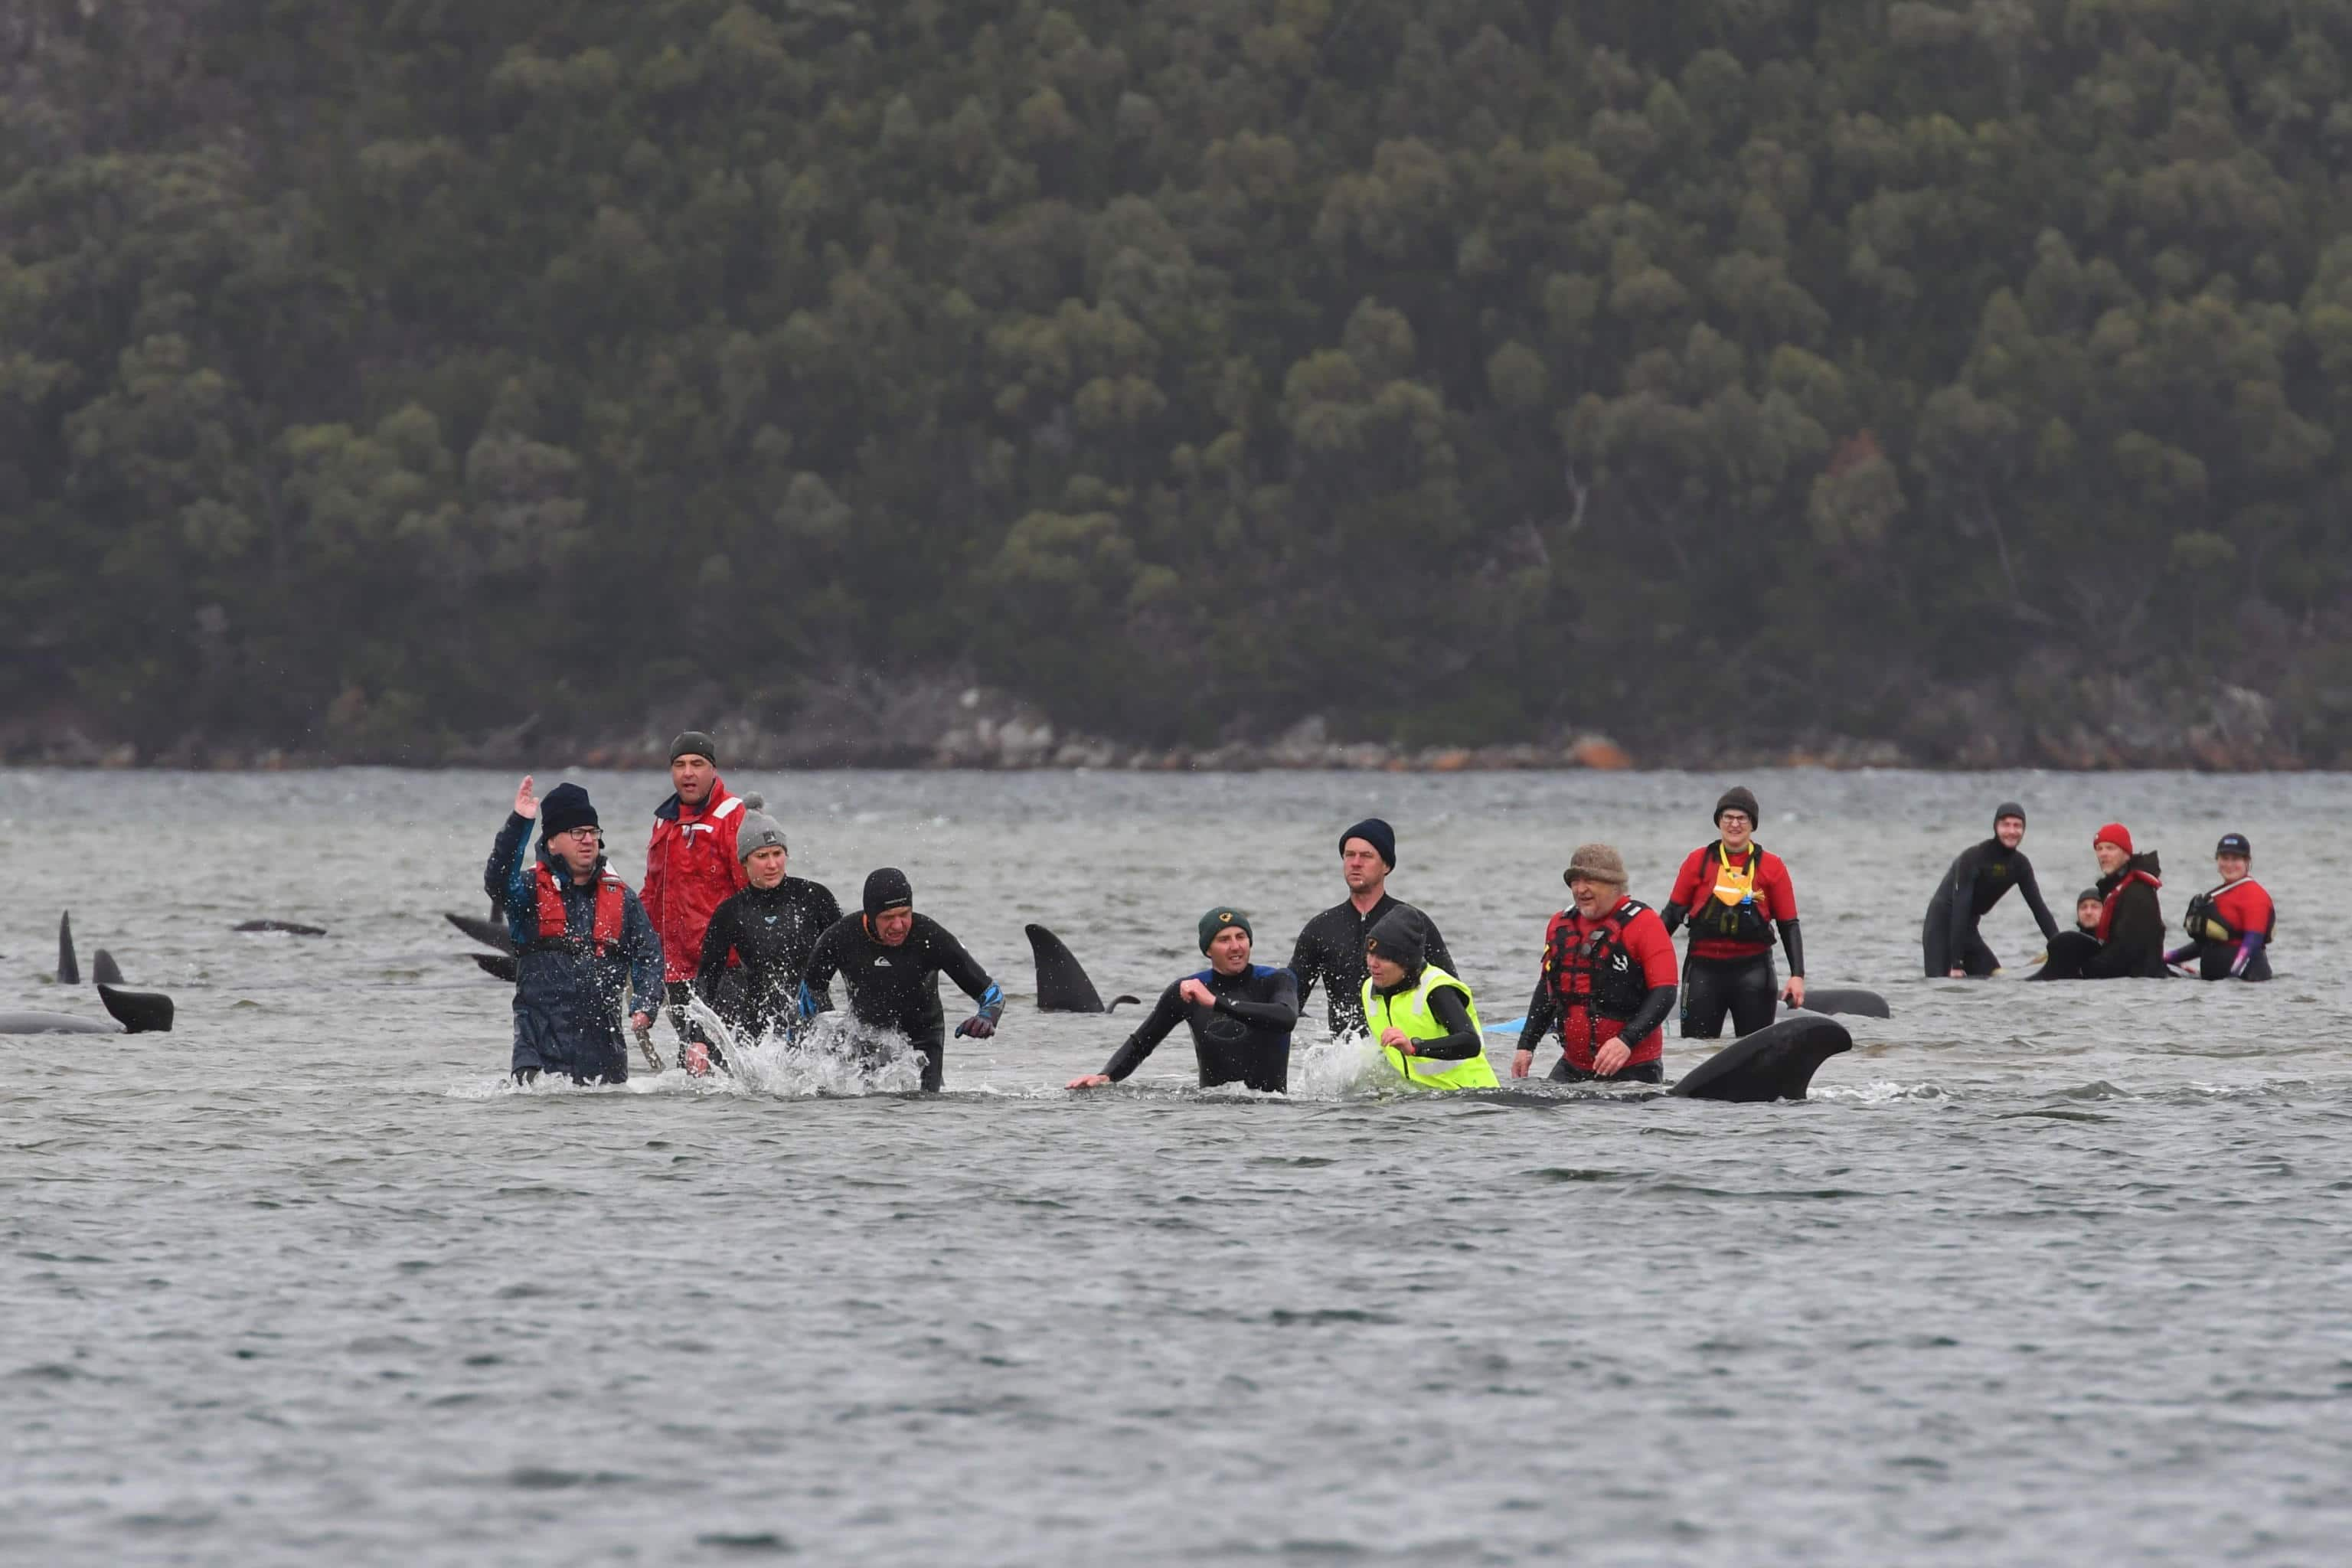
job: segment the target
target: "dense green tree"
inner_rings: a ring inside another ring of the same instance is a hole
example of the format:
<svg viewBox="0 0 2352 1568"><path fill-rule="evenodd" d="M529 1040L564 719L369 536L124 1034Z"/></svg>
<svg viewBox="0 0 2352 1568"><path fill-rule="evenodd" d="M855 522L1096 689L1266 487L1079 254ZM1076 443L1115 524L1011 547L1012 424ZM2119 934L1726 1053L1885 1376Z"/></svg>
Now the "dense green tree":
<svg viewBox="0 0 2352 1568"><path fill-rule="evenodd" d="M686 679L774 714L827 671L980 669L1076 724L1160 741L1276 730L1308 711L1374 738L1480 741L1595 720L1627 731L1887 727L1899 688L2043 668L2277 689L2321 755L2352 747L2352 216L2347 0L2190 6L2154 0L1216 0L1183 6L1007 0L23 0L0 23L0 696L22 712L65 693L89 722L152 748L192 731L389 755L543 714L635 716Z"/></svg>

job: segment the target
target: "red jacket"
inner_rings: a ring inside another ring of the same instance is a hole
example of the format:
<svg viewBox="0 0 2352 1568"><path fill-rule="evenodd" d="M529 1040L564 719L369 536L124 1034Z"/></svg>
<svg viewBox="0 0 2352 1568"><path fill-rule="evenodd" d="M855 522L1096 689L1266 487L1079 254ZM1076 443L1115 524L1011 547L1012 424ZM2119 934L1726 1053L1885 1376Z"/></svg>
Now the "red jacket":
<svg viewBox="0 0 2352 1568"><path fill-rule="evenodd" d="M1751 844L1749 851L1727 858L1735 868L1745 869L1750 856L1761 855L1752 889L1759 912L1767 921L1777 922L1799 918L1793 888L1786 865L1776 854ZM1715 845L1694 850L1682 864L1668 901L1687 912L1696 910L1703 898L1712 898L1718 873ZM1746 959L1771 951L1770 941L1749 942L1694 935L1688 947L1691 957L1708 959Z"/></svg>
<svg viewBox="0 0 2352 1568"><path fill-rule="evenodd" d="M1622 1037L1627 1018L1608 1016L1601 1006L1581 1005L1593 995L1592 974L1561 963L1560 954L1581 948L1590 937L1615 919L1622 925L1617 942L1632 971L1622 977L1616 1010L1635 1010L1648 991L1677 984L1678 968L1671 938L1657 912L1625 898L1609 915L1589 921L1570 906L1554 916L1547 931L1545 973L1562 1013L1560 1037L1569 1064L1579 1071L1592 1072L1598 1047ZM1631 1052L1627 1066L1638 1066L1662 1059L1664 1034L1662 1026L1626 1044Z"/></svg>
<svg viewBox="0 0 2352 1568"><path fill-rule="evenodd" d="M705 930L719 905L748 884L748 876L736 855L743 803L714 777L709 795L699 810L686 809L675 794L656 810L640 900L660 940L667 982L690 982L696 973Z"/></svg>

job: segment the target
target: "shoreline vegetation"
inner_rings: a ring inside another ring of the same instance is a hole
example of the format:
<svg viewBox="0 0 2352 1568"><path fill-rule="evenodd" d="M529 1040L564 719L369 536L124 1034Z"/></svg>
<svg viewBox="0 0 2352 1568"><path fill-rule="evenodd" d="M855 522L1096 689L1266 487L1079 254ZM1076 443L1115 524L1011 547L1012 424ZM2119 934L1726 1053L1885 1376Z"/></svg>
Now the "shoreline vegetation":
<svg viewBox="0 0 2352 1568"><path fill-rule="evenodd" d="M2352 0L2241 5L1981 0L1808 6L1717 0L1217 0L1213 4L710 0L432 3L23 0L0 8L0 757L186 764L223 757L419 763L638 756L683 720L734 721L747 756L891 765L1529 766L1620 753L1643 765L1801 758L1843 765L2273 768L2352 764Z"/></svg>
<svg viewBox="0 0 2352 1568"><path fill-rule="evenodd" d="M2271 701L2255 692L2232 688L2199 711L2166 717L2150 706L2131 706L2108 728L1987 726L1931 747L1823 731L1725 741L1645 734L1623 741L1600 729L1568 728L1524 741L1468 746L1343 738L1318 713L1276 735L1215 739L1199 745L1154 745L1058 728L1039 709L992 688L944 679L890 684L870 679L831 687L783 724L728 713L722 701L650 717L635 729L560 730L535 717L488 735L404 734L368 726L345 704L344 721L299 745L216 742L191 732L162 749L93 738L101 732L71 712L0 722L0 765L252 771L360 765L519 769L561 765L611 769L662 768L668 739L688 718L715 735L730 770L817 769L1180 772L1336 771L1376 772L1623 771L1757 767L1854 769L2280 772L2347 767L2347 758L2307 758L2276 734ZM1948 696L1925 707L1938 713L1958 700ZM705 724L698 715L715 708L723 717Z"/></svg>

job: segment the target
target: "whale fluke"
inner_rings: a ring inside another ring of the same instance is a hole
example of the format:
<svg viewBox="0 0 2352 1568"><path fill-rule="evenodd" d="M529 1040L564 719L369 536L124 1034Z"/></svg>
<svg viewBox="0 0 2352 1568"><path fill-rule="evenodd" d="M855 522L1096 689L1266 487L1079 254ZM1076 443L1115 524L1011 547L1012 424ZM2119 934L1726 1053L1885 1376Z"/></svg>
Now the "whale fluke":
<svg viewBox="0 0 2352 1568"><path fill-rule="evenodd" d="M1808 1012L1825 1015L1844 1015L1879 1018L1891 1018L1891 1009L1882 994L1866 989L1851 987L1808 988L1806 1000L1801 1008L1784 1005L1784 1010L1789 1013Z"/></svg>
<svg viewBox="0 0 2352 1568"><path fill-rule="evenodd" d="M121 986L125 984L125 977L118 963L108 950L101 949L93 953L92 978L97 984Z"/></svg>
<svg viewBox="0 0 2352 1568"><path fill-rule="evenodd" d="M1670 1096L1745 1103L1804 1100L1813 1073L1828 1057L1851 1049L1852 1038L1845 1027L1827 1016L1801 1013L1784 1018L1727 1047L1685 1075L1668 1090Z"/></svg>
<svg viewBox="0 0 2352 1568"><path fill-rule="evenodd" d="M117 1034L124 1032L121 1026L110 1019L99 1019L51 1012L26 1011L0 1013L0 1036L68 1034L78 1035Z"/></svg>
<svg viewBox="0 0 2352 1568"><path fill-rule="evenodd" d="M174 1005L169 996L159 993L124 991L102 983L98 989L102 1004L126 1034L171 1032L175 1014Z"/></svg>
<svg viewBox="0 0 2352 1568"><path fill-rule="evenodd" d="M484 953L470 953L463 956L472 959L486 973L512 984L517 979L517 959L510 955Z"/></svg>
<svg viewBox="0 0 2352 1568"><path fill-rule="evenodd" d="M501 921L461 915L445 911L444 918L455 928L473 940L504 953L512 954L515 950L511 936L506 925Z"/></svg>
<svg viewBox="0 0 2352 1568"><path fill-rule="evenodd" d="M254 920L238 924L232 928L234 931L241 933L273 932L302 936L322 936L328 934L325 928L296 922L275 920Z"/></svg>
<svg viewBox="0 0 2352 1568"><path fill-rule="evenodd" d="M1097 991L1082 966L1059 938L1044 926L1032 923L1024 927L1034 958L1037 1005L1040 1011L1100 1014L1107 1010ZM1134 997L1122 997L1120 1001L1134 1002Z"/></svg>
<svg viewBox="0 0 2352 1568"><path fill-rule="evenodd" d="M61 913L58 933L59 948L57 978L58 984L78 985L81 981L71 934L69 912Z"/></svg>

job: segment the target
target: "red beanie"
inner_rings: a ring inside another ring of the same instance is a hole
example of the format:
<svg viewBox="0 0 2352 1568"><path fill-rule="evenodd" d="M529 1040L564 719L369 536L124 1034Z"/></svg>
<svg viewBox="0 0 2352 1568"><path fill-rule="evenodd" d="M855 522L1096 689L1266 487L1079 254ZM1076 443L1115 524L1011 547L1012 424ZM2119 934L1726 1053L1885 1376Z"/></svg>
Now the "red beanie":
<svg viewBox="0 0 2352 1568"><path fill-rule="evenodd" d="M2136 853L2129 830L2120 823L2110 823L2098 829L2094 837L2094 847L2102 842L2114 844L2129 855Z"/></svg>

